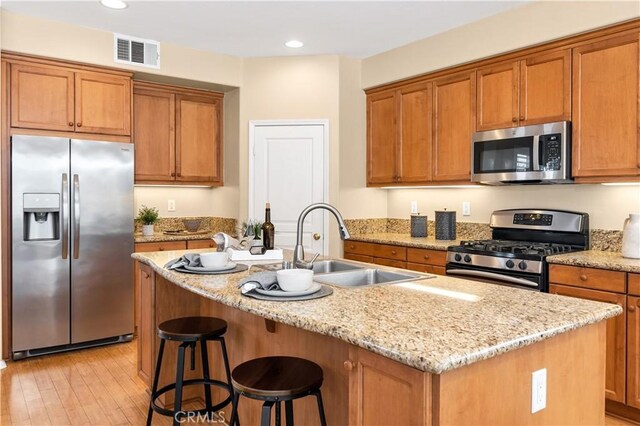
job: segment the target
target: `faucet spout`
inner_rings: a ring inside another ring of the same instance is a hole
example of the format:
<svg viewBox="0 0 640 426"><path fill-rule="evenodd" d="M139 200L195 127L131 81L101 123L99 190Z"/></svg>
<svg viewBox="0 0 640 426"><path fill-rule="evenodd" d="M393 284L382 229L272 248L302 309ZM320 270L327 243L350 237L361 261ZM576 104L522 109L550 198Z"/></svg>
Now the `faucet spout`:
<svg viewBox="0 0 640 426"><path fill-rule="evenodd" d="M297 232L296 245L294 251L294 256L293 263L295 268L306 269L312 269L313 265L313 260L309 262L304 260L303 235L304 220L311 211L318 209L325 209L332 213L338 222L340 236L342 240L346 240L350 238L350 234L339 211L332 205L324 203L314 203L303 209L298 219L297 226Z"/></svg>

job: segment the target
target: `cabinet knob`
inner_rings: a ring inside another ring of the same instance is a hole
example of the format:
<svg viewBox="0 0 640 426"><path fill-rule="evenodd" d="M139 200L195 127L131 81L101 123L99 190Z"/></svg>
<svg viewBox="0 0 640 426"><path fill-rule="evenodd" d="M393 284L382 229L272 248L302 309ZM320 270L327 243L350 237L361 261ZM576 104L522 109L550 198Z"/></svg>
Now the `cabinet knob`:
<svg viewBox="0 0 640 426"><path fill-rule="evenodd" d="M213 243L209 243L209 247L211 248L215 247L215 244Z"/></svg>
<svg viewBox="0 0 640 426"><path fill-rule="evenodd" d="M149 273L145 272L144 271L144 275L145 279L148 279L150 277Z"/></svg>
<svg viewBox="0 0 640 426"><path fill-rule="evenodd" d="M346 360L343 365L346 370L349 371L353 370L354 366L351 360Z"/></svg>
<svg viewBox="0 0 640 426"><path fill-rule="evenodd" d="M349 248L351 249L355 249L355 245L350 245Z"/></svg>
<svg viewBox="0 0 640 426"><path fill-rule="evenodd" d="M177 177L181 177L181 173L179 171L177 174Z"/></svg>
<svg viewBox="0 0 640 426"><path fill-rule="evenodd" d="M175 177L175 172L171 172L170 176L171 174L171 177Z"/></svg>
<svg viewBox="0 0 640 426"><path fill-rule="evenodd" d="M512 120L513 123L516 123L518 121L517 118L518 117L513 117Z"/></svg>
<svg viewBox="0 0 640 426"><path fill-rule="evenodd" d="M71 127L73 127L74 123L72 122L68 122L68 125Z"/></svg>
<svg viewBox="0 0 640 426"><path fill-rule="evenodd" d="M628 311L631 312L635 312L636 308L636 306L635 305L631 305L628 307Z"/></svg>
<svg viewBox="0 0 640 426"><path fill-rule="evenodd" d="M583 274L579 276L580 280L585 281L589 280L588 279L587 275Z"/></svg>
<svg viewBox="0 0 640 426"><path fill-rule="evenodd" d="M82 127L82 123L80 122L78 122L77 125L77 127Z"/></svg>
<svg viewBox="0 0 640 426"><path fill-rule="evenodd" d="M159 247L159 251L164 251L164 247Z"/></svg>
<svg viewBox="0 0 640 426"><path fill-rule="evenodd" d="M392 255L396 255L397 253L397 251L396 250L392 250L391 253Z"/></svg>
<svg viewBox="0 0 640 426"><path fill-rule="evenodd" d="M520 121L524 121L525 119L525 117L524 116L520 116Z"/></svg>
<svg viewBox="0 0 640 426"><path fill-rule="evenodd" d="M425 260L427 260L431 257L430 256L425 254L424 257Z"/></svg>

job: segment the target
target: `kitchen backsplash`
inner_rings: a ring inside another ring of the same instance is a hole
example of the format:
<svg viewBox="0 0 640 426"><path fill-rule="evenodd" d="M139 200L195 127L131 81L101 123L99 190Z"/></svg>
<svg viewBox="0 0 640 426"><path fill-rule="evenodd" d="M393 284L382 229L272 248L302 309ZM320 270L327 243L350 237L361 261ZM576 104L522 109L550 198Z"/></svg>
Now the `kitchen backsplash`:
<svg viewBox="0 0 640 426"><path fill-rule="evenodd" d="M183 222L184 219L201 219L202 221L199 230L203 231L207 230L213 232L223 232L234 236L237 232L237 220L232 218L212 217L203 216L205 217L183 217L161 218L159 220L154 226L155 232L163 232L169 230L184 230L185 228ZM135 232L138 233L142 231L142 225L136 222L135 225Z"/></svg>
<svg viewBox="0 0 640 426"><path fill-rule="evenodd" d="M391 233L406 234L410 234L410 219L388 219L381 218L377 219L349 219L345 220L348 230L353 234ZM591 229L590 235L591 243L591 249L596 250L620 252L622 244L622 231L614 230ZM467 240L472 239L487 239L491 238L491 229L487 223L464 222L457 222L456 227L457 239ZM435 222L429 219L428 224L428 236L435 236Z"/></svg>

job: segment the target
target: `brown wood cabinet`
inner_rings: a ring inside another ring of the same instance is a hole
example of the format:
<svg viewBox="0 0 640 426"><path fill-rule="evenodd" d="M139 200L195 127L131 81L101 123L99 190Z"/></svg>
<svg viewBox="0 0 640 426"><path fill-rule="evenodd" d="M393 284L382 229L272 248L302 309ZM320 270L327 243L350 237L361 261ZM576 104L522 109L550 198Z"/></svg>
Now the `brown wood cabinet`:
<svg viewBox="0 0 640 426"><path fill-rule="evenodd" d="M416 271L440 275L446 275L446 271L445 269L447 252L445 251L427 249L409 248L407 250L407 269L416 270Z"/></svg>
<svg viewBox="0 0 640 426"><path fill-rule="evenodd" d="M622 293L626 293L626 272L613 271L596 268L578 267L565 265L551 264L549 267L550 281L559 284L580 287L590 289L608 291Z"/></svg>
<svg viewBox="0 0 640 426"><path fill-rule="evenodd" d="M395 91L388 91L369 96L367 100L367 184L387 184L396 182L396 141L397 137L396 124L396 100Z"/></svg>
<svg viewBox="0 0 640 426"><path fill-rule="evenodd" d="M345 241L344 246L344 258L346 259L405 269L409 269L421 272L443 275L446 275L445 267L446 261L446 251L413 248L399 245L383 244L353 241Z"/></svg>
<svg viewBox="0 0 640 426"><path fill-rule="evenodd" d="M470 181L471 138L476 126L476 113L475 109L476 85L475 71L444 77L433 81L433 181Z"/></svg>
<svg viewBox="0 0 640 426"><path fill-rule="evenodd" d="M627 394L627 405L640 409L640 297L634 296L628 296L627 301Z"/></svg>
<svg viewBox="0 0 640 426"><path fill-rule="evenodd" d="M136 146L136 159L135 174L137 183L150 183L193 184L219 186L223 184L222 161L222 94L218 93L143 82L134 82L134 142Z"/></svg>
<svg viewBox="0 0 640 426"><path fill-rule="evenodd" d="M97 134L126 136L131 134L131 76L79 70L62 66L54 66L25 63L11 63L11 126L17 128L62 131Z"/></svg>
<svg viewBox="0 0 640 426"><path fill-rule="evenodd" d="M151 268L147 265L136 262L136 280L139 285L139 291L136 306L137 316L136 314L137 334L139 348L138 353L138 376L149 386L151 386L153 376L155 335L152 330L155 330L155 285L153 281L155 276Z"/></svg>
<svg viewBox="0 0 640 426"><path fill-rule="evenodd" d="M160 251L183 250L187 249L187 241L165 241L163 242L155 242L135 243L135 252L149 252Z"/></svg>
<svg viewBox="0 0 640 426"><path fill-rule="evenodd" d="M639 56L639 33L635 33L623 36L616 36L577 47L573 50L573 175L578 177L635 176L640 175L639 112L640 87Z"/></svg>
<svg viewBox="0 0 640 426"><path fill-rule="evenodd" d="M571 61L570 50L566 49L537 55L524 59L502 63L478 69L477 74L478 94L477 99L478 117L477 130L487 130L566 120L571 120Z"/></svg>
<svg viewBox="0 0 640 426"><path fill-rule="evenodd" d="M626 364L625 349L627 344L626 327L626 314L623 314L607 320L606 365L606 374L605 395L607 399L624 403L626 399ZM555 294L617 304L624 308L626 305L626 296L623 294L572 287L554 284L549 284L549 292ZM555 282L555 278L551 272L550 277L550 282Z"/></svg>
<svg viewBox="0 0 640 426"><path fill-rule="evenodd" d="M206 240L188 240L187 243L187 249L207 249L214 248L216 247L216 243L212 239L208 239Z"/></svg>

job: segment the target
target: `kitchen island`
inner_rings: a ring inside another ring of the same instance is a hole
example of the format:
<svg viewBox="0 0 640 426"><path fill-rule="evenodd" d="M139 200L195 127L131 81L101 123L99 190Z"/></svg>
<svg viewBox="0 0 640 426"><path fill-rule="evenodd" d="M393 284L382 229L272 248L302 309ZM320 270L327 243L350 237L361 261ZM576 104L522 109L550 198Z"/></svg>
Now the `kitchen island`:
<svg viewBox="0 0 640 426"><path fill-rule="evenodd" d="M441 276L405 284L357 288L335 288L332 296L305 302L265 302L242 296L236 286L240 279L256 271L255 267L241 274L209 276L184 274L165 270L162 265L185 252L134 253L133 258L140 262L139 357L139 375L149 383L158 345L154 327L163 320L188 315L211 315L221 317L230 324L226 337L232 367L251 358L269 355L293 355L313 360L323 368L325 375L323 390L328 421L331 425L364 424L397 425L416 424L600 424L604 422L605 320L621 313L620 306L516 289ZM546 409L531 414L531 373L547 368ZM314 400L295 401L295 412L297 424L317 424L317 413ZM239 417L244 424L258 424L259 402L242 399ZM175 349L170 345L163 366L160 385L175 380ZM211 343L210 358L219 378L222 371L218 348ZM198 398L197 388L186 397Z"/></svg>

